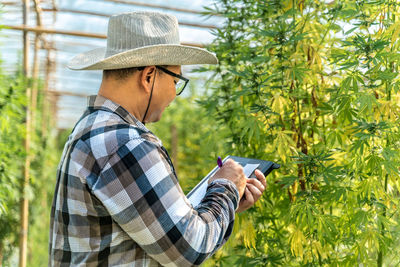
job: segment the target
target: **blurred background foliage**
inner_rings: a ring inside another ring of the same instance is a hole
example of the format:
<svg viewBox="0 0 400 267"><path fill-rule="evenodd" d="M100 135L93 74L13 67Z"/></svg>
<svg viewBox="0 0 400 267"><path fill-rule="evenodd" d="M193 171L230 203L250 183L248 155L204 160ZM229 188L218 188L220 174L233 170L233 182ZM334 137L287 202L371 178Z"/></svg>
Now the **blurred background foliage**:
<svg viewBox="0 0 400 267"><path fill-rule="evenodd" d="M6 76L0 68L0 182L0 260L7 262L12 253L12 249L18 244L18 222L20 190L20 181L22 174L21 166L24 161L25 155L23 143L23 139L25 134L25 129L24 125L26 100L24 87L25 81L24 77L18 73L14 76Z"/></svg>
<svg viewBox="0 0 400 267"><path fill-rule="evenodd" d="M268 187L261 200L249 211L238 215L233 235L226 245L204 264L208 266L396 266L400 264L399 193L400 142L399 123L400 108L399 77L399 39L400 29L398 1L346 1L274 0L268 1L246 0L220 0L204 14L214 14L226 18L226 23L214 32L216 38L210 49L216 53L220 61L220 65L198 68L198 72L210 71L214 74L204 89L192 87L186 98L178 97L164 113L161 121L148 127L162 139L176 166L179 180L186 193L214 167L216 156L237 155L274 161L281 164L282 168L267 177ZM0 252L4 266L12 266L18 240L19 202L25 152L23 148L26 98L25 89L33 84L19 73L11 76L0 73ZM47 266L48 226L51 202L55 181L56 166L69 131L60 132L44 127L46 120L41 118L40 107L45 101L39 96L38 113L33 133L30 194L29 266Z"/></svg>
<svg viewBox="0 0 400 267"><path fill-rule="evenodd" d="M26 88L31 87L36 83L40 92L41 82L25 78L20 71L12 75L5 75L0 68L0 201L0 262L7 266L17 266L16 256L19 239L20 225L20 203L24 171L25 158L29 156L31 160L30 167L30 184L27 190L27 195L30 202L29 211L29 230L28 234L29 266L47 266L49 215L53 193L56 169L65 137L58 138L56 129L48 129L48 121L44 121L41 112L44 99L41 93L37 100L36 118L30 131L31 139L31 149L28 156L24 146L26 131L26 113L27 99Z"/></svg>

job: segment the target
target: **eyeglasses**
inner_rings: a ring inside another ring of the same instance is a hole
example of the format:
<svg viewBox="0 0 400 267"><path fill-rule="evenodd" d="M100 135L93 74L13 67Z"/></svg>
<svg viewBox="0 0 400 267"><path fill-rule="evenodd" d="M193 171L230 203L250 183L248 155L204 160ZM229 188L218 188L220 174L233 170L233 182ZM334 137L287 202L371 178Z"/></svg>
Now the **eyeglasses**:
<svg viewBox="0 0 400 267"><path fill-rule="evenodd" d="M190 80L180 75L170 71L167 69L160 66L156 66L156 68L161 70L165 73L170 75L179 79L177 82L174 78L174 80L176 89L176 95L180 95L182 93L189 81Z"/></svg>

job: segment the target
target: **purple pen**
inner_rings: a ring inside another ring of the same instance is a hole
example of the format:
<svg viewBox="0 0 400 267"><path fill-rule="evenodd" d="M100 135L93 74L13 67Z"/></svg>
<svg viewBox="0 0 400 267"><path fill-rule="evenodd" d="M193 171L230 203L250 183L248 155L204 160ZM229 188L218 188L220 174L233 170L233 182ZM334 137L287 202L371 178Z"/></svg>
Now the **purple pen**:
<svg viewBox="0 0 400 267"><path fill-rule="evenodd" d="M217 163L220 169L223 165L223 164L220 156L218 156Z"/></svg>

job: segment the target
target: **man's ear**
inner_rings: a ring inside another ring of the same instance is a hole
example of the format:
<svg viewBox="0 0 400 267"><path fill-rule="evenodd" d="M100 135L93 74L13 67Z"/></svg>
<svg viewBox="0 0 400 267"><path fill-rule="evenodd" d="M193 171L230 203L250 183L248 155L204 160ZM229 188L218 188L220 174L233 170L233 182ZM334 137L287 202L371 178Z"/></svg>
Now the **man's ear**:
<svg viewBox="0 0 400 267"><path fill-rule="evenodd" d="M156 71L156 67L154 66L148 66L146 67L145 67L141 74L140 78L140 82L139 80L141 86L145 91L150 92L154 82Z"/></svg>

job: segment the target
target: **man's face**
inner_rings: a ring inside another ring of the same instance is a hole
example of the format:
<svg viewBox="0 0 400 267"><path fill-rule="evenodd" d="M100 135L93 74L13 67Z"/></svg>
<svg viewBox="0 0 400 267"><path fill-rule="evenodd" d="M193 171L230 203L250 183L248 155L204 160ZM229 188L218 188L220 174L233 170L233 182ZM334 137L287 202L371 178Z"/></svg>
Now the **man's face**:
<svg viewBox="0 0 400 267"><path fill-rule="evenodd" d="M168 105L173 101L176 96L176 90L175 83L178 79L161 71L161 70L157 69L155 75L155 79L152 98L148 113L149 113L146 117L145 122L155 122L160 120L163 112ZM168 66L167 69L177 74L181 74L181 66Z"/></svg>

